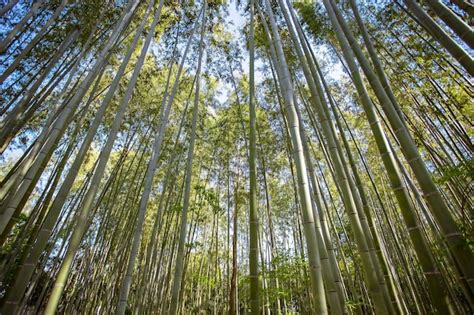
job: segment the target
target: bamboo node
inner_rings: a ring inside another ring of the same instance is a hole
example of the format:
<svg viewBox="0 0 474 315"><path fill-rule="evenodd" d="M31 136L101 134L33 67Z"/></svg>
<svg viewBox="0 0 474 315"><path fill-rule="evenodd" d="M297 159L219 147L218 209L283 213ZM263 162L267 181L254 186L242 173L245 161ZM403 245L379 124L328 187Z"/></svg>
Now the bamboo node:
<svg viewBox="0 0 474 315"><path fill-rule="evenodd" d="M418 155L415 157L407 160L407 161L410 165L411 163L416 161L422 158L420 157L422 156Z"/></svg>
<svg viewBox="0 0 474 315"><path fill-rule="evenodd" d="M408 227L407 230L409 231L416 230L414 229L418 229L421 227L418 225L414 225L416 226Z"/></svg>
<svg viewBox="0 0 474 315"><path fill-rule="evenodd" d="M459 232L452 232L454 233L445 234L444 236L445 238L454 237L461 236L461 233Z"/></svg>

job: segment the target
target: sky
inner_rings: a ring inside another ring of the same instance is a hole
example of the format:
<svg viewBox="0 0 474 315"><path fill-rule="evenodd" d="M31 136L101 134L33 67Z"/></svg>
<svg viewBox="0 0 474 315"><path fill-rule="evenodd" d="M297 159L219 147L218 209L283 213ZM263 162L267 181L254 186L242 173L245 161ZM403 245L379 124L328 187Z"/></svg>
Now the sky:
<svg viewBox="0 0 474 315"><path fill-rule="evenodd" d="M231 32L237 41L241 43L241 46L244 57L242 68L247 76L249 73L249 57L241 31L246 23L246 19L243 15L244 6L242 5L237 9L235 0L232 0L228 6L228 10L229 14L226 19L227 24L226 26L226 30ZM331 80L339 80L344 74L343 69L340 63L337 63L332 65L325 75L327 75L326 79ZM316 46L313 44L313 49L318 60L322 64L329 60L328 55L329 52L327 47L322 45ZM259 69L263 66L262 60L256 58L255 63L255 82L258 84L263 81L264 77L262 73ZM228 95L226 93L222 93L217 99L221 102L225 102ZM241 75L237 73L233 73L238 77Z"/></svg>
<svg viewBox="0 0 474 315"><path fill-rule="evenodd" d="M228 7L229 14L226 18L226 30L232 33L236 41L240 43L240 47L244 58L242 64L242 69L247 76L249 75L249 55L247 50L245 46L245 41L243 38L242 31L246 22L246 21L243 15L243 4L238 10L236 6L236 1L231 1ZM255 83L258 84L264 79L261 71L259 70L263 64L261 60L257 59L255 61ZM228 97L228 93L221 93L217 99L219 102L224 103ZM236 71L233 72L236 78L240 77L242 75ZM228 86L228 90L229 94L232 87ZM225 88L224 86L220 88ZM224 85L223 83L220 84Z"/></svg>

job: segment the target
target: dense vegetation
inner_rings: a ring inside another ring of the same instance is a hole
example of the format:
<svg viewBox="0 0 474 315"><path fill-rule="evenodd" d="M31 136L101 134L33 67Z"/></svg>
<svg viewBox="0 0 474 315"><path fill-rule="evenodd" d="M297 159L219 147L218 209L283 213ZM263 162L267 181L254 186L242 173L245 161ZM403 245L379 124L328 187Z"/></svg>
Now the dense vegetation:
<svg viewBox="0 0 474 315"><path fill-rule="evenodd" d="M183 1L169 0L7 0L0 9L0 314L247 314L472 314L474 309L474 213L473 209L474 63L474 4L465 0L398 0L392 1L320 0L316 1L256 0L229 2L218 0Z"/></svg>

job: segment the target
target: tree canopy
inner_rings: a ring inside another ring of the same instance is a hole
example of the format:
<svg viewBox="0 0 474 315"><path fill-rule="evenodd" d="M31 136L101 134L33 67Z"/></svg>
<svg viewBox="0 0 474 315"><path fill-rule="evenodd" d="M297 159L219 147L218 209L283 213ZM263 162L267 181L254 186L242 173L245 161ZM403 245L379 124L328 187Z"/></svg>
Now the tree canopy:
<svg viewBox="0 0 474 315"><path fill-rule="evenodd" d="M0 314L384 314L472 314L474 310L474 193L474 123L474 5L465 0L320 0L310 1L264 0L235 1L213 0L185 1L169 0L10 0L0 3Z"/></svg>

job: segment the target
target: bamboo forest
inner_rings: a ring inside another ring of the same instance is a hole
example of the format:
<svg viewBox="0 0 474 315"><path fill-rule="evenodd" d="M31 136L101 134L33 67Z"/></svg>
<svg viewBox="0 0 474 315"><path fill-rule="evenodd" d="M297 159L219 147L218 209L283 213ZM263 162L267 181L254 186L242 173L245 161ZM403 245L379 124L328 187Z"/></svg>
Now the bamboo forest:
<svg viewBox="0 0 474 315"><path fill-rule="evenodd" d="M232 314L389 314L474 314L474 2L467 0L0 0L0 314Z"/></svg>

